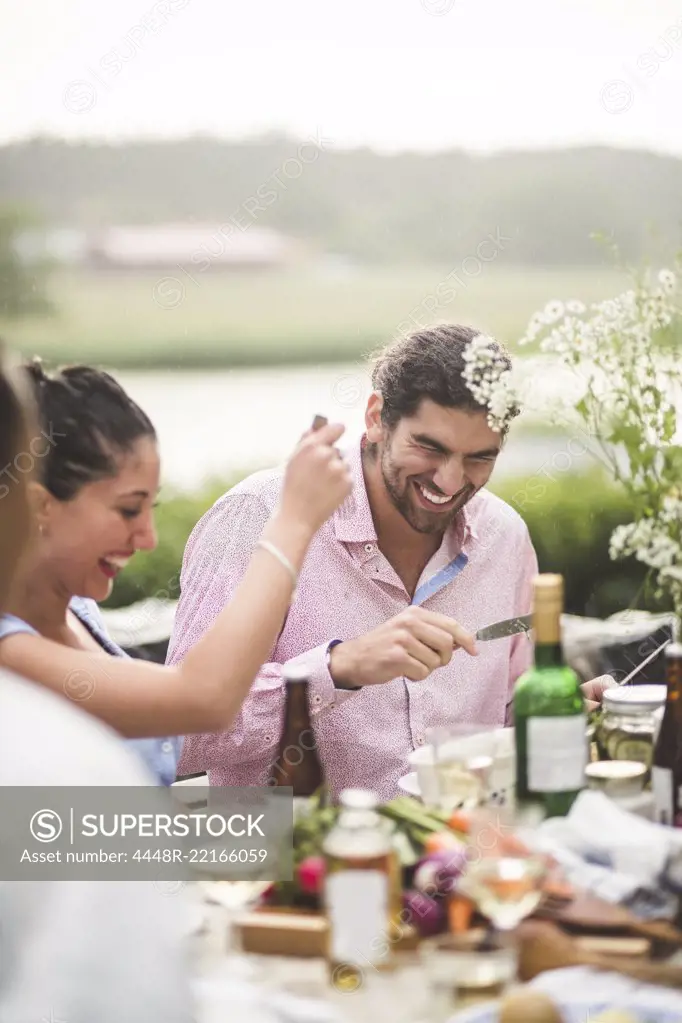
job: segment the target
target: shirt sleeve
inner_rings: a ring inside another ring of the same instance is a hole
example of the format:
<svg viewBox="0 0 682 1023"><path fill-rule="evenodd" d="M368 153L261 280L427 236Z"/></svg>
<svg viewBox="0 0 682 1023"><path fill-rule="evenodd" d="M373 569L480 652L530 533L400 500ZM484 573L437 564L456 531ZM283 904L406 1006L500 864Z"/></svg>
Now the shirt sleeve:
<svg viewBox="0 0 682 1023"><path fill-rule="evenodd" d="M519 615L532 611L533 581L538 572L537 556L527 529L524 524L524 534L520 549L520 572L516 603ZM513 725L513 697L516 684L521 675L533 664L533 646L527 634L522 633L512 637L511 652L509 666L509 681L505 721L505 725Z"/></svg>
<svg viewBox="0 0 682 1023"><path fill-rule="evenodd" d="M34 628L27 623L13 615L9 614L0 615L0 640L15 634L26 634L37 636L40 634Z"/></svg>
<svg viewBox="0 0 682 1023"><path fill-rule="evenodd" d="M245 571L270 514L264 503L254 495L229 493L210 509L195 528L187 544L181 577L181 592L168 651L167 664L178 663L209 627L233 595ZM229 731L186 736L178 771L182 775L227 768L238 770L241 784L266 784L279 741L284 707L282 664L276 661L274 648L267 663L263 664ZM316 648L303 652L291 660L306 663L311 675L312 715L353 695L336 689L326 666L327 641Z"/></svg>

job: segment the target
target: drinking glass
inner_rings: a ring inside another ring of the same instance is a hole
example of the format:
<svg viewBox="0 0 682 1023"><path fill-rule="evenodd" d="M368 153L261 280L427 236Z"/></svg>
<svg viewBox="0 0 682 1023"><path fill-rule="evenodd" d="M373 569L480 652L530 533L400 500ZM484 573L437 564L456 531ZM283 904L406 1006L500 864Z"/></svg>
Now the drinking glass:
<svg viewBox="0 0 682 1023"><path fill-rule="evenodd" d="M495 731L489 725L465 724L456 723L437 726L427 730L427 741L432 752L433 771L439 807L445 812L450 813L457 809L470 809L484 804L488 799L496 746Z"/></svg>
<svg viewBox="0 0 682 1023"><path fill-rule="evenodd" d="M537 908L542 898L543 886L548 870L546 858L529 851L516 836L514 830L516 818L512 807L478 807L472 812L468 846L468 864L458 886L460 891L472 900L490 925L484 945L499 951L502 957L506 956L507 985L515 978L518 957L515 931L519 924Z"/></svg>

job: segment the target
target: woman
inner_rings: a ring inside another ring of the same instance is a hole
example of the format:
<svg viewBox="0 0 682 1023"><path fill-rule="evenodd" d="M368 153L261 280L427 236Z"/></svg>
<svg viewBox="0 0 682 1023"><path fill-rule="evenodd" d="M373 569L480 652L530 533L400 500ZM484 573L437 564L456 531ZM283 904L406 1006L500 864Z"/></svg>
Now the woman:
<svg viewBox="0 0 682 1023"><path fill-rule="evenodd" d="M110 375L86 366L71 367L50 378L35 362L26 368L40 412L41 434L28 444L36 464L36 477L29 485L33 516L38 528L37 542L13 586L6 615L0 620L0 663L45 686L80 701L83 707L130 739L138 739L137 748L159 780L168 785L174 780L180 740L166 738L192 732L220 731L229 728L259 668L267 658L285 618L307 549L316 531L352 490L349 471L333 446L344 431L341 425L329 425L305 435L287 465L279 509L267 524L235 598L180 665L169 667L127 658L106 635L96 604L109 596L115 578L136 551L153 549L156 544L153 509L159 485L160 467L155 430L147 417Z"/></svg>
<svg viewBox="0 0 682 1023"><path fill-rule="evenodd" d="M154 885L136 882L44 881L3 882L0 878L0 929L3 935L0 962L0 1020L96 1020L100 1023L182 1023L192 1017L192 995L185 967L185 948L180 939L180 903L161 897ZM28 807L46 786L147 786L150 777L116 734L76 706L0 667L0 788L19 786L31 788L22 804ZM0 346L0 585L0 614L4 609L15 574L29 542L31 521L26 473L16 470L25 466L37 428L28 425L26 411L31 405L26 379L8 369ZM4 819L0 832L0 856L4 864L10 863L6 840L21 822Z"/></svg>

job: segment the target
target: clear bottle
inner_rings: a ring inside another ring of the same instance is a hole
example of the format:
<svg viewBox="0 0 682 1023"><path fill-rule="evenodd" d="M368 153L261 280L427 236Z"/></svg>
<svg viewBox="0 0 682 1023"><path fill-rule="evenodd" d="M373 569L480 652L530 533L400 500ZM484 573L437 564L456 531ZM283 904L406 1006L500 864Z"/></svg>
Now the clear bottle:
<svg viewBox="0 0 682 1023"><path fill-rule="evenodd" d="M391 894L395 861L391 838L376 810L378 799L372 791L361 789L348 789L341 792L339 799L341 811L335 825L326 837L323 846L326 863L324 905L329 924L328 959L332 983L338 990L355 991L363 984L363 971L382 968L390 963Z"/></svg>
<svg viewBox="0 0 682 1023"><path fill-rule="evenodd" d="M540 574L533 581L533 625L535 641L534 665L518 679L514 694L515 736L517 759L517 775L516 798L519 809L532 805L540 806L546 816L564 816L585 784L585 769L588 758L587 723L584 703L578 675L564 662L561 643L561 617L563 610L563 576L554 574Z"/></svg>

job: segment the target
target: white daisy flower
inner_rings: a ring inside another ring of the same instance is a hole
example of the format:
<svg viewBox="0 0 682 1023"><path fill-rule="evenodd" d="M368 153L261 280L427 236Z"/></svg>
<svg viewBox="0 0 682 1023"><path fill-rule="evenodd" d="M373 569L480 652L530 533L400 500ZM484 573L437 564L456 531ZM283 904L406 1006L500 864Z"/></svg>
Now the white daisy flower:
<svg viewBox="0 0 682 1023"><path fill-rule="evenodd" d="M582 301L578 300L569 300L566 304L566 308L569 313L578 315L583 314L586 310L586 306Z"/></svg>
<svg viewBox="0 0 682 1023"><path fill-rule="evenodd" d="M671 294L675 291L676 285L676 276L674 272L668 269L662 269L658 275L658 280L665 294Z"/></svg>
<svg viewBox="0 0 682 1023"><path fill-rule="evenodd" d="M544 314L545 321L548 325L554 323L561 319L564 315L565 309L563 302L556 300L552 300L545 305Z"/></svg>

